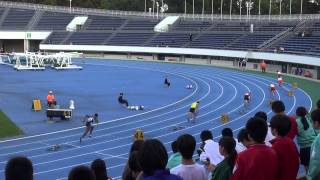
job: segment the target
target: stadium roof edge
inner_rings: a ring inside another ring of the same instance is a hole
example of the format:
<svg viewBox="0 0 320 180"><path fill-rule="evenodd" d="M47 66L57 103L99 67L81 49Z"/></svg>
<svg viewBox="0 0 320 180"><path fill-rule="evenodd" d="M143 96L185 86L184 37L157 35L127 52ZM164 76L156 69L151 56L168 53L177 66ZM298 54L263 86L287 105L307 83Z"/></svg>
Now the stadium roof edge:
<svg viewBox="0 0 320 180"><path fill-rule="evenodd" d="M82 8L74 7L71 9L71 13L76 14L90 15L111 16L128 16L132 17L134 16L138 17L155 18L155 17L148 13L141 12L135 11L128 11L110 10L98 9ZM18 8L25 9L39 10L48 11L70 13L70 9L68 7L60 6L55 6L38 4L28 3L16 2L0 1L0 7ZM311 20L320 19L320 14L304 14L302 15L296 14L292 15L271 15L273 16L265 15L251 15L249 19L255 21L268 20ZM188 19L216 20L225 19L230 20L230 16L226 15L214 14L215 15L207 14L186 14L168 13L160 14L160 18L168 16L179 16ZM246 20L246 14L241 17L238 15L232 15L231 20Z"/></svg>

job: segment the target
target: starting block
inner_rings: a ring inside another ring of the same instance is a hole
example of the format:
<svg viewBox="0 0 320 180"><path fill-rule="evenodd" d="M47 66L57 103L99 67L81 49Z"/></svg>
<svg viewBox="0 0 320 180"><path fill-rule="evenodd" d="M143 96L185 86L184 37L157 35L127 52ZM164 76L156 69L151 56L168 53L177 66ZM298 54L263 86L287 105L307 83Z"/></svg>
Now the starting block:
<svg viewBox="0 0 320 180"><path fill-rule="evenodd" d="M41 111L42 107L41 106L41 101L38 99L34 99L32 102L32 109L35 111Z"/></svg>
<svg viewBox="0 0 320 180"><path fill-rule="evenodd" d="M296 82L295 81L292 85L293 88L296 89L298 88L298 83Z"/></svg>
<svg viewBox="0 0 320 180"><path fill-rule="evenodd" d="M227 113L224 113L222 114L220 119L222 124L228 123L230 121L229 116Z"/></svg>
<svg viewBox="0 0 320 180"><path fill-rule="evenodd" d="M293 91L291 90L288 91L288 96L293 97L294 95Z"/></svg>
<svg viewBox="0 0 320 180"><path fill-rule="evenodd" d="M134 141L140 140L144 140L144 135L143 131L139 128L135 130L134 137Z"/></svg>

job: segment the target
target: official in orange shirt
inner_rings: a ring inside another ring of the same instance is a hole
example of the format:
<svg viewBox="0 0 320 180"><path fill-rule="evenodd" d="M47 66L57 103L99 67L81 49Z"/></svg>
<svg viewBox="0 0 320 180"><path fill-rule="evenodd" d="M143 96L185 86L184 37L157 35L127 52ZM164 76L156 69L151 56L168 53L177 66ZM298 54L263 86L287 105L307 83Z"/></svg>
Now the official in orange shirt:
<svg viewBox="0 0 320 180"><path fill-rule="evenodd" d="M47 106L50 107L51 107L51 106L56 104L55 98L52 91L49 91L49 94L47 96Z"/></svg>

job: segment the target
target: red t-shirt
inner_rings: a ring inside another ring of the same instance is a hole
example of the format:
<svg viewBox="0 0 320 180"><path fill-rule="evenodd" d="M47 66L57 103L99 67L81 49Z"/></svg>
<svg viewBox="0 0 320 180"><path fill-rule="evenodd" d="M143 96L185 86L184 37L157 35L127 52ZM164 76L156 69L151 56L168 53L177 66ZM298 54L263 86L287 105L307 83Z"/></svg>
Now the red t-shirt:
<svg viewBox="0 0 320 180"><path fill-rule="evenodd" d="M272 147L276 152L278 156L279 164L279 180L296 180L299 168L299 153L297 148L293 140L288 137L277 137L271 141Z"/></svg>
<svg viewBox="0 0 320 180"><path fill-rule="evenodd" d="M287 137L291 138L293 140L298 133L298 127L297 123L295 119L295 117L291 116L289 116L289 117L291 124L291 128L288 134L287 133Z"/></svg>
<svg viewBox="0 0 320 180"><path fill-rule="evenodd" d="M257 145L252 145L248 147L248 149L240 153L239 154L237 158L235 166L233 170L233 174L231 178L231 180L258 180L256 179L263 180L276 180L278 177L278 158L276 153L273 149L269 147L264 144L255 144Z"/></svg>

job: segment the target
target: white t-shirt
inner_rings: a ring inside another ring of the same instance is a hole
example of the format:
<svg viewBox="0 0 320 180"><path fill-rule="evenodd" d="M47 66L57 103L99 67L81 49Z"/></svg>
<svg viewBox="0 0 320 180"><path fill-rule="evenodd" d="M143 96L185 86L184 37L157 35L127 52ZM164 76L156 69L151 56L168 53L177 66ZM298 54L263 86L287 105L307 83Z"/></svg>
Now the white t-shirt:
<svg viewBox="0 0 320 180"><path fill-rule="evenodd" d="M216 165L221 162L224 158L220 153L219 150L219 145L218 143L213 141L213 140L210 139L205 141L204 152L203 151L200 155L200 160L205 162L208 157L210 161L210 164Z"/></svg>
<svg viewBox="0 0 320 180"><path fill-rule="evenodd" d="M276 137L272 135L271 129L272 128L268 127L268 131L265 139L265 144L270 147L272 147L272 144L269 142L275 138Z"/></svg>
<svg viewBox="0 0 320 180"><path fill-rule="evenodd" d="M181 164L177 166L170 170L171 173L179 176L183 178L183 180L208 180L208 176L206 172L206 170L203 166L196 163L192 165L185 165Z"/></svg>

